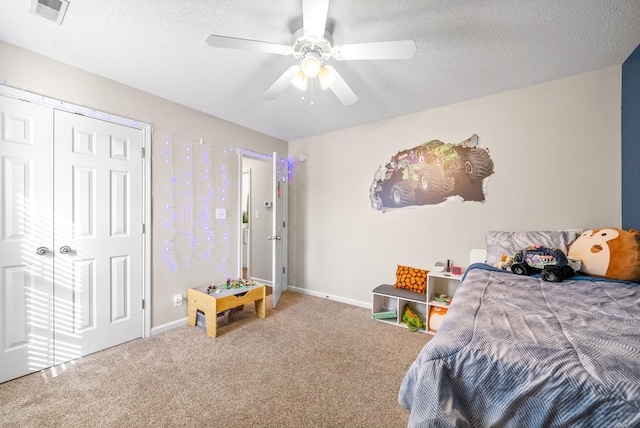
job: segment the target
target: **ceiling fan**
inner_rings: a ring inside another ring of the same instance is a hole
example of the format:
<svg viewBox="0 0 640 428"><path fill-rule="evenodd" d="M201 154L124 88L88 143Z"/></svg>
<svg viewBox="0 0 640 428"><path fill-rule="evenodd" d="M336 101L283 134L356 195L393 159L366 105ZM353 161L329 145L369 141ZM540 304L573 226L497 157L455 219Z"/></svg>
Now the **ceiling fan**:
<svg viewBox="0 0 640 428"><path fill-rule="evenodd" d="M351 105L358 101L357 96L333 66L325 64L328 59L333 58L337 60L364 60L411 59L416 51L415 40L372 42L341 45L334 45L331 35L325 28L327 17L329 0L303 0L303 28L293 34L291 46L261 41L236 38L210 34L205 41L213 47L263 52L284 55L292 55L299 62L286 70L261 97L267 100L273 100L291 84L305 91L309 79L318 77L322 89L330 88L344 105Z"/></svg>

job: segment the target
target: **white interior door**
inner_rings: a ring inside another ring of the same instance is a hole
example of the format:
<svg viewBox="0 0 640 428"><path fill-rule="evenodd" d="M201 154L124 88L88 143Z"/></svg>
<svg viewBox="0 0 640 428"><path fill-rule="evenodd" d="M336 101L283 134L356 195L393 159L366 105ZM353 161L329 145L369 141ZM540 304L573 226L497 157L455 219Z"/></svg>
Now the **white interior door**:
<svg viewBox="0 0 640 428"><path fill-rule="evenodd" d="M273 154L273 203L274 207L272 239L272 284L273 290L272 303L272 307L275 308L281 295L286 288L287 233L286 224L287 194L288 187L287 184L288 164L286 159L278 159L276 151Z"/></svg>
<svg viewBox="0 0 640 428"><path fill-rule="evenodd" d="M249 204L250 209L249 224L251 242L267 243L266 238L271 242L261 252L254 247L251 255L249 255L250 277L258 283L272 286L272 306L275 308L281 295L286 288L287 238L286 220L288 189L288 159L278 159L275 152L270 156L239 149L239 174L238 211L242 214L243 206L242 201L244 193L243 172L246 165L245 158L257 159L266 166L270 166L271 186L265 186L265 193L255 191L252 171L251 190L251 201L256 199L255 192L266 199L260 202L260 207ZM238 274L239 278L242 272L243 248L243 234L242 223L239 218L238 237ZM267 210L271 215L270 227L266 222L264 230L257 222L259 210L265 202L269 202ZM257 257L262 257L271 271L260 278L255 276L254 261ZM268 183L266 175L260 183ZM256 210L254 217L252 209ZM259 232L255 231L260 227Z"/></svg>
<svg viewBox="0 0 640 428"><path fill-rule="evenodd" d="M142 300L144 287L144 170L142 151L145 139L142 130L95 119L0 95L0 382L31 373L144 335Z"/></svg>
<svg viewBox="0 0 640 428"><path fill-rule="evenodd" d="M142 308L143 292L143 167L142 153L143 139L141 130L61 111L55 111L55 188L54 192L56 277L55 300L56 322L55 326L56 364L143 336Z"/></svg>
<svg viewBox="0 0 640 428"><path fill-rule="evenodd" d="M51 366L53 359L53 339L51 306L53 293L53 252L52 212L53 190L52 174L53 134L53 110L49 108L6 97L0 96L0 271L0 383Z"/></svg>

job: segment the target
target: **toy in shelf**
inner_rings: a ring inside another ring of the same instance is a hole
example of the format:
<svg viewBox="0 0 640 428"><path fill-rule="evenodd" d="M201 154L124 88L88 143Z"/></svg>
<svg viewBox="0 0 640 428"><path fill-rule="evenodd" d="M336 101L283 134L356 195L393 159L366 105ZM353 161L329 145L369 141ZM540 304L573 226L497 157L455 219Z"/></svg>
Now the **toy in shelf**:
<svg viewBox="0 0 640 428"><path fill-rule="evenodd" d="M398 311L388 311L384 312L372 313L372 319L378 319L397 318L398 313L396 312Z"/></svg>
<svg viewBox="0 0 640 428"><path fill-rule="evenodd" d="M421 320L419 316L411 310L410 306L407 304L405 307L403 316L402 317L402 322L406 324L408 328L411 332L415 332L426 327L425 323Z"/></svg>
<svg viewBox="0 0 640 428"><path fill-rule="evenodd" d="M429 325L428 327L430 331L437 332L441 325L445 315L449 309L441 307L431 307L429 315Z"/></svg>
<svg viewBox="0 0 640 428"><path fill-rule="evenodd" d="M434 300L437 302L443 303L448 305L451 303L452 297L445 294L437 294L434 296Z"/></svg>

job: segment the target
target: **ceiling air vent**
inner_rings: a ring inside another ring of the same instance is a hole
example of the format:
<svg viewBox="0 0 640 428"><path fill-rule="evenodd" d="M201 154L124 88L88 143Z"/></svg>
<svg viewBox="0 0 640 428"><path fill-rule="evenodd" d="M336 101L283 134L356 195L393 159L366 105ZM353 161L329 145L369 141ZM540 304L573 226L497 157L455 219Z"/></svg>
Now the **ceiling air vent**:
<svg viewBox="0 0 640 428"><path fill-rule="evenodd" d="M61 25L68 7L69 3L67 0L31 0L31 4L30 13L41 16L49 20L54 21L58 24Z"/></svg>

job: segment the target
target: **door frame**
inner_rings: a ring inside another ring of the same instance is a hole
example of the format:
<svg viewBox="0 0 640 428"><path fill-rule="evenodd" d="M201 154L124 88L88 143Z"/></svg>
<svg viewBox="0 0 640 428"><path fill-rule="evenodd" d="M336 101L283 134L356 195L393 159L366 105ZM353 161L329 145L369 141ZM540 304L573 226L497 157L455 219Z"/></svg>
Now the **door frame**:
<svg viewBox="0 0 640 428"><path fill-rule="evenodd" d="M242 278L242 233L242 202L243 180L243 175L244 171L243 166L243 158L245 157L271 164L273 159L272 155L269 155L242 148L237 148L238 162L238 216L237 237L238 237L237 260L237 277ZM266 278L261 279L266 285L272 286L271 283L266 284L268 282ZM250 180L253 180L253 171L250 174ZM250 239L252 233L250 225ZM250 181L249 185L251 188L252 182ZM247 214L249 214L251 218L251 211ZM254 207L250 207L249 209L256 208ZM251 206L250 201L248 206ZM272 175L271 179L274 179Z"/></svg>
<svg viewBox="0 0 640 428"><path fill-rule="evenodd" d="M23 90L14 88L0 84L0 95L33 103L76 114L141 130L143 135L144 160L143 165L143 219L144 223L143 244L143 309L143 325L141 325L142 337L149 337L151 333L151 283L151 179L151 170L152 148L151 142L152 128L150 124L100 111Z"/></svg>
<svg viewBox="0 0 640 428"><path fill-rule="evenodd" d="M245 269L244 264L246 258L246 265L247 275L246 279L250 278L251 270L251 227L248 228L247 237L247 243L246 254L244 248L244 237L245 233L244 222L241 226L242 229L239 244L241 246L239 258L241 264L238 278L244 278L243 271ZM250 168L242 171L242 181L239 193L242 193L241 199L244 199L245 187L245 174L247 175L248 187L248 191L247 196L249 196L247 203L247 215L249 219L249 226L251 222L252 205L251 202L252 170ZM244 200L242 200L240 206L240 216L243 217L243 209Z"/></svg>
<svg viewBox="0 0 640 428"><path fill-rule="evenodd" d="M237 237L238 241L237 254L237 267L238 279L242 274L242 223L241 219L242 213L243 160L244 157L267 162L271 164L272 172L272 192L273 203L277 204L278 195L276 187L280 178L277 173L279 161L286 162L286 158L278 158L277 152L273 152L269 155L256 152L248 149L238 148L237 152L238 156L238 216ZM283 254L282 266L287 270L288 254L288 229L283 226L281 243ZM274 292L274 309L277 302L277 296L275 296L276 276L276 270L274 265L275 257L276 241L273 241L271 246L272 256L272 263L271 282L267 285L271 286ZM285 182L284 197L282 199L282 213L285 223L288 216L288 205L287 203L288 193ZM274 208L271 233L273 236L276 232L277 213ZM281 273L285 276L282 291L287 290L286 273ZM285 170L284 175L285 181L287 180L287 174Z"/></svg>

